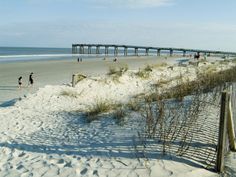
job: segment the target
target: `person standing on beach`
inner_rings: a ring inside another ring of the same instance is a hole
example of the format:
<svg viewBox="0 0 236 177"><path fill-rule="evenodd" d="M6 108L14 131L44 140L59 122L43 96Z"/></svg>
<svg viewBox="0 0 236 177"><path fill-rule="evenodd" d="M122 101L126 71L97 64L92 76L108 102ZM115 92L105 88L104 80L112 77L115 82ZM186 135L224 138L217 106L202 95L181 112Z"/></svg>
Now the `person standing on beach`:
<svg viewBox="0 0 236 177"><path fill-rule="evenodd" d="M21 89L22 85L22 77L21 75L18 79L18 88Z"/></svg>
<svg viewBox="0 0 236 177"><path fill-rule="evenodd" d="M34 81L33 80L33 72L31 72L29 78L29 85L32 86L33 86Z"/></svg>

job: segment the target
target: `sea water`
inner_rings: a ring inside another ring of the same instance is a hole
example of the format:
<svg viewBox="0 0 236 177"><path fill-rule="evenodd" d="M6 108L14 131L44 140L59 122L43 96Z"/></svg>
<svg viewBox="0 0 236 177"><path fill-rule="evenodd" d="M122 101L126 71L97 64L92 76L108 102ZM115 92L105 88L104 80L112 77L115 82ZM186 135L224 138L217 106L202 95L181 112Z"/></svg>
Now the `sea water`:
<svg viewBox="0 0 236 177"><path fill-rule="evenodd" d="M71 59L72 55L71 52L71 48L44 48L26 47L0 47L0 62L9 62L24 61L39 60L43 60L47 59L51 60L56 59L64 59L70 57Z"/></svg>
<svg viewBox="0 0 236 177"><path fill-rule="evenodd" d="M85 48L85 54L72 54L72 48L52 48L40 47L42 48L36 47L0 47L0 63L5 62L16 62L27 61L48 60L62 60L75 59L75 61L78 57L82 57L85 59L93 58L98 57L98 58L103 57L105 57L105 52L104 48L100 49L100 55L95 54L97 49L93 48L92 49L92 54L86 54L87 52ZM124 56L124 50L120 47L118 51L118 56ZM114 49L110 47L109 52L109 56L114 56ZM133 56L134 54L134 50L130 49L128 51L128 56ZM145 50L140 49L138 54L142 56L145 55ZM149 55L153 56L157 55L156 51L151 51L150 50ZM168 54L168 52L166 51L162 51L162 54Z"/></svg>

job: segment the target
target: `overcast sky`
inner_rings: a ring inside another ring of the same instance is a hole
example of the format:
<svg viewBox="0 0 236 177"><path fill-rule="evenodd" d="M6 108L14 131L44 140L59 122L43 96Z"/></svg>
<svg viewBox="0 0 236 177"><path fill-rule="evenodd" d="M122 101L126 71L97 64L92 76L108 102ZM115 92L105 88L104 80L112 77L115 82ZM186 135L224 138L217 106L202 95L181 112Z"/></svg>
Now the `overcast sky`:
<svg viewBox="0 0 236 177"><path fill-rule="evenodd" d="M178 47L208 49L232 51L236 52L236 0L0 0L0 46L19 46L50 47L71 47L71 43L96 43L123 44L149 46L164 47Z"/></svg>

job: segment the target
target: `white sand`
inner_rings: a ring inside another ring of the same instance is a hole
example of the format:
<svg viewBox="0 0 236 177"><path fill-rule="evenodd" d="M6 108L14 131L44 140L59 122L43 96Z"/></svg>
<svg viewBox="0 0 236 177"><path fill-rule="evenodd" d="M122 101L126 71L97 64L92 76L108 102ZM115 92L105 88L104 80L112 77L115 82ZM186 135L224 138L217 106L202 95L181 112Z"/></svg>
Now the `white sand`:
<svg viewBox="0 0 236 177"><path fill-rule="evenodd" d="M109 77L104 75L107 71L107 67L114 63L110 61L91 61L80 63L70 63L70 61L59 61L55 62L37 62L6 64L4 68L1 64L0 72L6 74L5 77L1 74L1 84L6 76L5 86L15 85L14 81L9 82L9 80L15 78L16 72L26 75L33 70L36 76L36 87L42 86L50 82L53 84L68 83L72 73L80 72L94 76L85 79L78 83L75 88L64 85L48 85L39 89L36 93L28 94L19 101L14 106L8 107L0 108L0 176L102 176L143 176L149 176L158 177L173 176L177 177L188 176L204 177L211 176L217 176L217 174L202 168L195 163L187 163L184 159L164 157L157 154L150 154L149 159L143 158L136 159L137 155L134 146L139 140L137 136L137 129L140 123L140 118L135 114L127 119L125 125L121 126L116 123L114 119L109 119L105 115L99 120L88 123L84 121L83 112L85 111L97 101L103 101L119 103L123 103L127 102L134 96L141 93L147 93L153 90L152 85L156 83L160 78L169 79L174 78L181 73L189 75L189 79L194 79L196 72L194 66L184 67L174 67L173 71L166 67L158 68L150 74L150 78L146 79L139 78L133 74L133 71L129 71L120 78L119 82L115 82ZM148 62L140 59L135 60L136 64L131 59L124 62L129 64L129 68L136 69ZM9 98L14 95L7 90L3 93L1 90L1 99ZM232 63L224 66L217 65L217 69L227 68L233 65ZM13 90L19 97L25 89L21 91ZM206 63L199 67L203 69L212 64ZM89 67L96 67L96 69L88 71ZM156 63L152 58L149 62ZM94 78L95 73L100 75Z"/></svg>

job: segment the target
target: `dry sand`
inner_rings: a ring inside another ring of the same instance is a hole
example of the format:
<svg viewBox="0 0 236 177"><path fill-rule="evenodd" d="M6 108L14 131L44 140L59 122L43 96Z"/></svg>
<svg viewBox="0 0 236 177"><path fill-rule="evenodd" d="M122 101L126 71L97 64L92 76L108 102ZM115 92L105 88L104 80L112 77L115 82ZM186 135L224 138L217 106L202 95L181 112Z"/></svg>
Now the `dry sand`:
<svg viewBox="0 0 236 177"><path fill-rule="evenodd" d="M194 66L184 67L176 67L172 70L165 67L152 72L149 79L143 79L135 76L132 71L127 72L120 78L118 83L103 74L107 72L109 65L118 64L123 62L128 63L130 69L138 69L148 63L156 63L166 61L165 59L159 60L152 58L134 58L120 61L115 63L110 60L103 61L92 60L79 63L71 61L30 62L22 63L11 63L0 65L1 77L1 100L11 99L22 94L23 90L26 91L27 96L13 106L0 108L0 176L76 176L115 176L128 177L135 176L172 177L193 176L200 177L217 176L217 174L202 168L198 165L190 161L179 158L169 157L164 158L154 152L149 154L149 159L143 158L137 159L137 154L133 146L140 141L137 134L137 130L140 122L140 117L134 114L127 118L126 124L122 126L118 125L115 120L105 116L99 120L88 123L84 121L83 113L98 100L104 100L124 103L137 94L152 90L152 85L160 78L170 79L175 77L182 72L182 74L188 74L190 80L196 78ZM35 89L40 88L35 94L29 94L29 89L23 89L20 91L15 88L17 77L15 76L22 75L25 79L32 70L35 74L35 78L36 82ZM87 78L78 83L75 88L61 84L70 82L72 73L80 72L90 76L101 75L95 79ZM172 64L175 59L167 60ZM204 67L211 63L203 64ZM47 85L49 84L58 84L60 85Z"/></svg>

